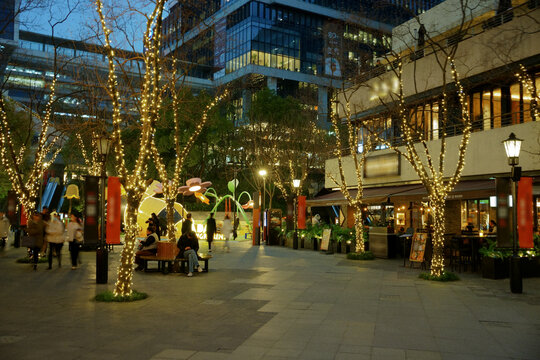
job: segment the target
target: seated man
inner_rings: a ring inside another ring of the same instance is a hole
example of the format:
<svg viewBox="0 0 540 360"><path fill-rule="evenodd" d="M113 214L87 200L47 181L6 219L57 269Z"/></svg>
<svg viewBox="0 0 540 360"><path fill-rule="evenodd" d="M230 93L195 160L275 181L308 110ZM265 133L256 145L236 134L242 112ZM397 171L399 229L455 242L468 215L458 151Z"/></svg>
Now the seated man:
<svg viewBox="0 0 540 360"><path fill-rule="evenodd" d="M197 252L199 248L198 240L194 232L190 230L183 234L181 236L178 241L177 246L180 250L177 258L186 258L188 261L189 271L187 275L189 277L193 276L193 271L196 267L198 272L202 272L202 268L200 266L198 262Z"/></svg>
<svg viewBox="0 0 540 360"><path fill-rule="evenodd" d="M145 256L154 255L157 253L157 246L158 236L155 231L155 227L151 225L147 229L147 238L140 242L140 249L136 252L135 257L135 263L139 266L135 270L139 271L144 269L144 262L141 258L141 256Z"/></svg>

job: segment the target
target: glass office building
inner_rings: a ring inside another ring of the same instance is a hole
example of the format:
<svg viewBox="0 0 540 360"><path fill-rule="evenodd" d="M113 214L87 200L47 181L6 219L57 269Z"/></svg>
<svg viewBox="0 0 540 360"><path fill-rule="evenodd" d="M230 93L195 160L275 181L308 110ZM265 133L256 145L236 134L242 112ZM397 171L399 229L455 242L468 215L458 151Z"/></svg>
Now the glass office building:
<svg viewBox="0 0 540 360"><path fill-rule="evenodd" d="M197 65L188 70L191 75L210 79L217 85L223 85L255 75L257 79L263 78L269 88L282 95L295 95L299 90L307 88L316 89L311 104L318 111L320 124L325 126L329 91L332 87L341 87L341 82L373 67L379 57L389 49L391 31L394 26L441 2L437 0L397 0L377 1L369 0L355 1L305 0L301 2L275 1L271 3L241 0L206 0L188 5L178 2L172 4L169 16L164 20L163 27L164 35L163 52ZM249 103L245 91L241 103Z"/></svg>

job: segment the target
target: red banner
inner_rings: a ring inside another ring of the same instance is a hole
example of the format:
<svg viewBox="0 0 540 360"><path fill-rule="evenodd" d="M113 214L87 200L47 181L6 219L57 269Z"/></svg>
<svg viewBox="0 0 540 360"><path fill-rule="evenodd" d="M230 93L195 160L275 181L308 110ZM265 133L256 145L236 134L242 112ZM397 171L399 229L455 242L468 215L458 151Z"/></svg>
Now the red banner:
<svg viewBox="0 0 540 360"><path fill-rule="evenodd" d="M106 244L120 244L121 204L121 185L118 177L108 177L107 211L106 232Z"/></svg>
<svg viewBox="0 0 540 360"><path fill-rule="evenodd" d="M519 248L534 248L533 237L533 200L532 191L533 189L531 177L522 177L518 184L517 205L517 216L518 228Z"/></svg>
<svg viewBox="0 0 540 360"><path fill-rule="evenodd" d="M298 229L306 229L306 196L304 196L300 195L299 197L298 195Z"/></svg>
<svg viewBox="0 0 540 360"><path fill-rule="evenodd" d="M25 214L24 207L21 203L21 212L20 225L23 226L27 226L27 222L28 220Z"/></svg>

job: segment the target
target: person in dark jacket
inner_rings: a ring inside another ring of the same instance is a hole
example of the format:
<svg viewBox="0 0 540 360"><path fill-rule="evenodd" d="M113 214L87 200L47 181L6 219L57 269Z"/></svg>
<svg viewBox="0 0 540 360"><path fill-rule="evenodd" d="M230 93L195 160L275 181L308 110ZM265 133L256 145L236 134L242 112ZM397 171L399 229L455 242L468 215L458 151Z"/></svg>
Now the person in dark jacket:
<svg viewBox="0 0 540 360"><path fill-rule="evenodd" d="M210 213L210 217L207 220L207 225L206 230L209 252L212 252L211 245L213 241L214 235L215 234L217 230L216 221L213 216L214 216L214 213Z"/></svg>
<svg viewBox="0 0 540 360"><path fill-rule="evenodd" d="M141 258L141 256L145 256L154 255L157 253L157 244L159 240L158 236L155 231L155 226L151 225L147 229L147 238L140 242L140 250L136 252L135 257L135 263L139 266L135 270L139 271L144 269L144 262Z"/></svg>
<svg viewBox="0 0 540 360"><path fill-rule="evenodd" d="M161 229L160 221L156 214L154 213L152 213L150 218L145 222L150 224L148 225L150 226L154 226L156 234L157 234L159 239L161 239L162 232Z"/></svg>
<svg viewBox="0 0 540 360"><path fill-rule="evenodd" d="M186 216L186 218L183 223L181 229L181 233L182 235L186 233L187 232L192 231L192 214L190 213L189 212Z"/></svg>
<svg viewBox="0 0 540 360"><path fill-rule="evenodd" d="M44 244L44 240L45 224L42 219L42 215L37 212L32 214L31 218L28 222L27 231L28 235L34 239L34 245L32 249L33 257L33 269L37 271L37 267L39 256L40 251Z"/></svg>
<svg viewBox="0 0 540 360"><path fill-rule="evenodd" d="M199 244L196 235L193 231L189 231L180 236L178 241L177 246L180 250L177 258L184 258L188 259L189 271L187 275L189 277L193 276L193 270L196 268L198 272L202 272L202 268L200 266L198 262L197 252L199 248Z"/></svg>

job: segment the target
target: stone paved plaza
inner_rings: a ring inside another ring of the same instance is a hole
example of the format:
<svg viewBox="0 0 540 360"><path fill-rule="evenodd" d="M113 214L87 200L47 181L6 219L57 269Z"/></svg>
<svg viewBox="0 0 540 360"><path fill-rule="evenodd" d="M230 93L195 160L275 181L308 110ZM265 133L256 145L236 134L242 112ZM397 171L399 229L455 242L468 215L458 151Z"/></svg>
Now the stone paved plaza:
<svg viewBox="0 0 540 360"><path fill-rule="evenodd" d="M81 269L70 270L66 245L63 257L64 267L46 271L47 264L41 264L35 273L28 265L15 263L15 259L24 255L25 249L11 249L0 254L0 359L144 359L161 360L184 359L196 360L209 359L420 359L540 359L540 278L524 279L524 295L510 295L508 280L486 280L475 274L461 274L462 280L454 283L427 282L417 278L419 270L402 267L402 260L349 261L342 254L326 255L308 250L295 250L278 247L253 247L247 242L233 243L231 252L216 251L210 265L211 271L189 278L182 274L135 273L134 288L150 295L148 299L132 303L97 303L91 299L96 293L113 288L120 249L110 255L109 285L95 285L95 253L83 252Z"/></svg>

